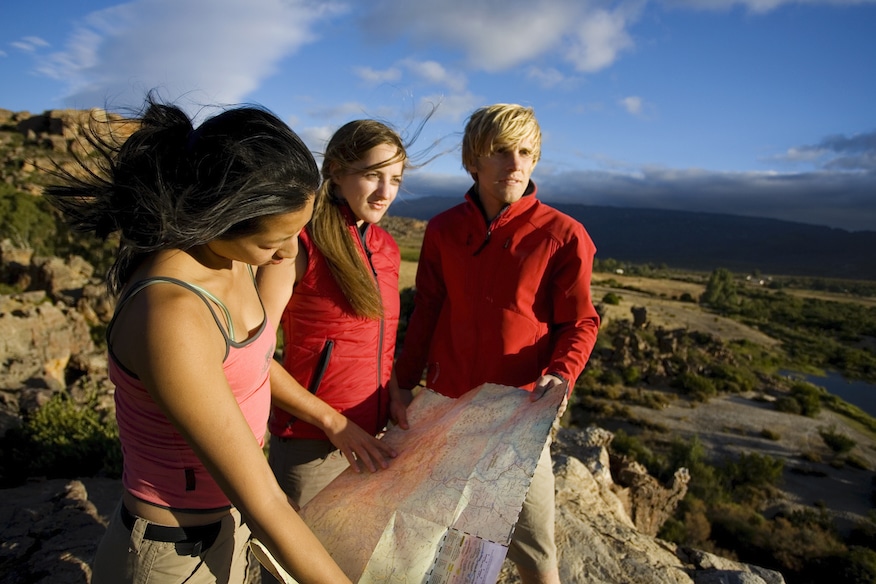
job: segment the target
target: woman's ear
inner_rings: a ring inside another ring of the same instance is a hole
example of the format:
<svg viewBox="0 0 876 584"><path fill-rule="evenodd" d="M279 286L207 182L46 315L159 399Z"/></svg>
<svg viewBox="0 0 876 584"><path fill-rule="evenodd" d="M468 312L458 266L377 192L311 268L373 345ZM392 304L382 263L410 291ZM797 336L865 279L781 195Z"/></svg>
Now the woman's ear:
<svg viewBox="0 0 876 584"><path fill-rule="evenodd" d="M338 177L340 170L340 165L336 162L330 162L328 170L328 179L331 181L336 181Z"/></svg>

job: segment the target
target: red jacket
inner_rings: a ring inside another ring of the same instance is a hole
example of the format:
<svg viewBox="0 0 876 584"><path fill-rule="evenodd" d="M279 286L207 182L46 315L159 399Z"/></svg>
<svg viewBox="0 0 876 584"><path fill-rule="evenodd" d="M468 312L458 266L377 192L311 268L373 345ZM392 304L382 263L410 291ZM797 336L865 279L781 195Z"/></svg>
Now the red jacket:
<svg viewBox="0 0 876 584"><path fill-rule="evenodd" d="M377 434L387 424L389 401L387 386L392 370L400 304L398 286L400 259L399 248L389 233L374 225L367 225L361 238L348 207L347 212L349 234L359 243L363 258L369 261L377 280L383 298L384 318L380 320L362 318L356 315L331 273L324 257L314 245L306 228L298 239L308 254L307 272L295 288L281 320L285 343L284 366L298 381L338 411L370 433ZM320 429L294 417L284 410L274 406L269 423L270 433L281 437L328 439Z"/></svg>
<svg viewBox="0 0 876 584"><path fill-rule="evenodd" d="M426 386L442 394L455 398L487 381L532 390L537 379L545 373L556 373L569 382L570 389L586 364L596 339L600 320L591 302L590 283L595 246L581 223L536 200L536 185L531 182L523 198L507 207L489 224L485 219L473 187L466 195L467 201L435 216L427 226L417 272L415 308L407 329L403 350L395 366L400 387L407 388L417 385L426 366Z"/></svg>

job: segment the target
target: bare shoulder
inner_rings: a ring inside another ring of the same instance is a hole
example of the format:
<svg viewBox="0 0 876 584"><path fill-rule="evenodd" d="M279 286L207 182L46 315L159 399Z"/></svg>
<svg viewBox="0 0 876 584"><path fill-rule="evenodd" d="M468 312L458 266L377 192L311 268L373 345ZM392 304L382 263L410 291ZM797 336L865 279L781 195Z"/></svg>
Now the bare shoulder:
<svg viewBox="0 0 876 584"><path fill-rule="evenodd" d="M168 282L157 282L144 288L135 294L118 314L111 339L114 354L125 364L136 372L142 372L150 368L157 362L174 361L181 353L193 358L198 354L203 358L215 355L221 362L225 351L225 340L210 307L196 292L181 285Z"/></svg>

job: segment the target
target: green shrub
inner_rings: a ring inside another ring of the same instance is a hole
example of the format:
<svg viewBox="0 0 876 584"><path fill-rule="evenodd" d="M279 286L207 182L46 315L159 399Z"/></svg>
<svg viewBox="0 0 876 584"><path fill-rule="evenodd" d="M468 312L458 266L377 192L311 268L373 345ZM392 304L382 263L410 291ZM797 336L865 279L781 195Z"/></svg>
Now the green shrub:
<svg viewBox="0 0 876 584"><path fill-rule="evenodd" d="M660 410L666 407L670 404L670 398L665 394L661 392L651 391L644 391L638 399L639 404L645 407L656 410Z"/></svg>
<svg viewBox="0 0 876 584"><path fill-rule="evenodd" d="M605 304L614 305L618 305L622 299L621 296L613 292L608 292L603 296L602 301Z"/></svg>
<svg viewBox="0 0 876 584"><path fill-rule="evenodd" d="M814 451L806 451L800 454L801 459L807 462L818 463L822 462L822 458L821 455Z"/></svg>
<svg viewBox="0 0 876 584"><path fill-rule="evenodd" d="M737 286L733 275L730 271L723 268L718 268L711 274L705 290L700 298L700 303L710 306L714 308L726 310L735 308L739 302L737 291Z"/></svg>
<svg viewBox="0 0 876 584"><path fill-rule="evenodd" d="M621 374L614 370L609 369L603 371L599 378L600 383L607 385L619 385L623 384L623 378Z"/></svg>
<svg viewBox="0 0 876 584"><path fill-rule="evenodd" d="M657 454L647 446L637 437L629 434L620 428L615 434L613 439L608 448L614 453L621 456L626 456L638 462L646 467L651 474L658 474L666 468L666 463L665 459Z"/></svg>
<svg viewBox="0 0 876 584"><path fill-rule="evenodd" d="M400 246L400 253L402 261L414 262L415 263L419 261L420 251L419 247L404 246Z"/></svg>
<svg viewBox="0 0 876 584"><path fill-rule="evenodd" d="M714 379L719 390L724 392L733 393L738 393L750 391L754 388L756 381L756 377L749 369L745 369L726 363L715 363L709 366L710 377Z"/></svg>
<svg viewBox="0 0 876 584"><path fill-rule="evenodd" d="M786 413L798 415L802 414L803 410L799 402L791 396L781 396L776 400L775 405L776 410Z"/></svg>
<svg viewBox="0 0 876 584"><path fill-rule="evenodd" d="M769 440L776 441L780 440L780 434L772 429L765 428L761 430L760 436Z"/></svg>
<svg viewBox="0 0 876 584"><path fill-rule="evenodd" d="M812 384L806 382L798 381L792 385L790 394L800 405L802 414L807 417L815 417L821 411L821 398L824 393L822 389Z"/></svg>
<svg viewBox="0 0 876 584"><path fill-rule="evenodd" d="M678 509L681 519L673 518L668 519L661 528L658 537L665 540L684 545L705 548L709 546L708 542L711 532L711 525L707 516L707 509L705 503L695 497L686 497Z"/></svg>
<svg viewBox="0 0 876 584"><path fill-rule="evenodd" d="M696 303L696 299L688 292L683 292L679 297L679 301L689 303Z"/></svg>
<svg viewBox="0 0 876 584"><path fill-rule="evenodd" d="M0 239L11 239L14 244L32 249L38 253L43 254L52 251L52 239L56 230L56 224L45 200L41 197L19 192L4 184L0 188Z"/></svg>
<svg viewBox="0 0 876 584"><path fill-rule="evenodd" d="M717 389L715 383L710 379L698 374L690 372L684 372L676 378L673 382L674 387L678 388L681 393L697 401L706 401L717 394Z"/></svg>
<svg viewBox="0 0 876 584"><path fill-rule="evenodd" d="M625 385L632 386L636 385L641 379L642 375L640 367L635 366L628 366L623 369L622 374L623 382Z"/></svg>
<svg viewBox="0 0 876 584"><path fill-rule="evenodd" d="M761 455L757 453L743 453L738 459L726 462L721 468L720 473L731 491L744 487L762 488L776 485L781 480L785 462L767 455Z"/></svg>
<svg viewBox="0 0 876 584"><path fill-rule="evenodd" d="M836 431L835 427L828 428L819 428L819 434L826 445L834 452L840 454L845 454L852 450L857 443L851 438Z"/></svg>
<svg viewBox="0 0 876 584"><path fill-rule="evenodd" d="M116 478L121 475L121 449L118 440L118 429L114 421L101 414L97 407L97 393L93 392L82 405L76 403L65 393L56 394L43 406L35 411L26 419L21 427L8 431L2 440L2 481L8 485L19 484L30 477L73 478L99 474Z"/></svg>
<svg viewBox="0 0 876 584"><path fill-rule="evenodd" d="M839 570L835 573L837 578L833 581L840 581L846 584L870 584L876 581L876 551L865 547L853 546L849 550L841 559L838 566Z"/></svg>

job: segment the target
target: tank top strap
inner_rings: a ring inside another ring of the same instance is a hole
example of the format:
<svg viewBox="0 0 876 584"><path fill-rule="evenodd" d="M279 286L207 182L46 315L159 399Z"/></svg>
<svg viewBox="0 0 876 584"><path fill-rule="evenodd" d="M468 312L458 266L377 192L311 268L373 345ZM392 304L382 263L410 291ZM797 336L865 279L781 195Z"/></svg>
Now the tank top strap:
<svg viewBox="0 0 876 584"><path fill-rule="evenodd" d="M138 282L131 286L125 294L119 301L113 316L108 325L105 335L109 353L120 366L122 365L115 356L112 350L111 335L116 318L127 303L138 293L149 286L161 283L167 283L180 286L193 292L205 303L225 340L227 357L229 350L234 338L233 324L230 312L224 304L213 294L201 287L172 277L153 277ZM220 307L222 311L228 328L227 333L211 302Z"/></svg>

